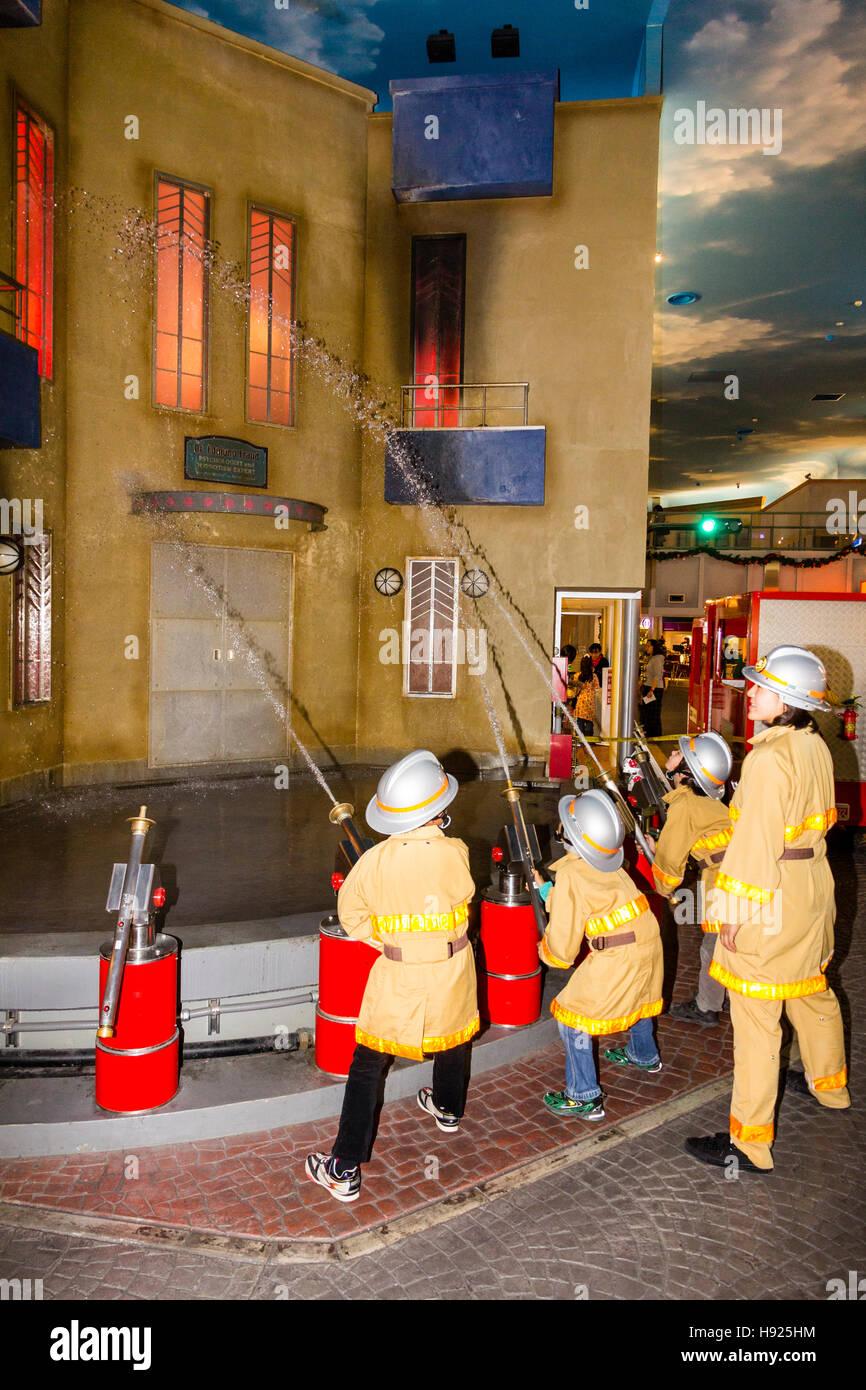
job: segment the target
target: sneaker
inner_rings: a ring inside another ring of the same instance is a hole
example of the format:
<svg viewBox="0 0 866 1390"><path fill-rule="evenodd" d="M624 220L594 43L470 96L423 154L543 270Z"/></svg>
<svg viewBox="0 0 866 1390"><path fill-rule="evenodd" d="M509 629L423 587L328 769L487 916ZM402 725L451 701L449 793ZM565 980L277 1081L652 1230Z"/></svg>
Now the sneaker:
<svg viewBox="0 0 866 1390"><path fill-rule="evenodd" d="M718 1013L713 1011L705 1011L699 1008L695 999L672 1006L669 1012L670 1016L679 1021L698 1024L705 1027L714 1027L718 1025L719 1019Z"/></svg>
<svg viewBox="0 0 866 1390"><path fill-rule="evenodd" d="M341 1171L335 1169L335 1161L333 1157L322 1153L314 1153L307 1156L305 1167L306 1175L323 1187L337 1200L347 1203L357 1200L360 1194L361 1184L360 1168L358 1166Z"/></svg>
<svg viewBox="0 0 866 1390"><path fill-rule="evenodd" d="M663 1068L663 1064L660 1059L652 1063L644 1063L636 1062L628 1056L625 1047L605 1049L604 1055L607 1059L617 1065L635 1067L649 1074L658 1074Z"/></svg>
<svg viewBox="0 0 866 1390"><path fill-rule="evenodd" d="M714 1135L686 1138L685 1147L687 1152L701 1161L714 1166L725 1167L733 1157L737 1159L740 1168L744 1171L765 1174L773 1170L760 1168L750 1160L746 1154L734 1145L728 1133L718 1132Z"/></svg>
<svg viewBox="0 0 866 1390"><path fill-rule="evenodd" d="M554 1113L562 1115L573 1115L588 1121L598 1121L605 1117L605 1111L603 1105L604 1098L603 1094L593 1099L581 1102L572 1100L563 1091L558 1092L546 1092L543 1097L543 1101L546 1107Z"/></svg>
<svg viewBox="0 0 866 1390"><path fill-rule="evenodd" d="M460 1119L451 1113L438 1108L433 1101L432 1088L424 1087L417 1094L417 1102L420 1108L434 1117L438 1128L444 1133L453 1133L459 1129Z"/></svg>

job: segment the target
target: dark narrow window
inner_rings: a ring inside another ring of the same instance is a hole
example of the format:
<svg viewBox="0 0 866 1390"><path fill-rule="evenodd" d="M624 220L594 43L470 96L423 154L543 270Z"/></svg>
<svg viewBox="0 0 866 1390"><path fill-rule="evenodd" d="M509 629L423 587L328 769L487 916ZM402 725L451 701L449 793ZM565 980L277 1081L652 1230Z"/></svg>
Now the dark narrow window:
<svg viewBox="0 0 866 1390"><path fill-rule="evenodd" d="M444 558L410 558L407 563L407 577L404 622L406 656L404 692L410 695L426 695L453 696L455 692L457 658L458 588L457 560Z"/></svg>
<svg viewBox="0 0 866 1390"><path fill-rule="evenodd" d="M207 287L206 257L209 232L209 193L199 188L160 176L157 186L157 284L154 401L158 405L200 412L205 410L206 339L207 335Z"/></svg>
<svg viewBox="0 0 866 1390"><path fill-rule="evenodd" d="M52 558L50 535L43 535L33 543L25 545L25 563L14 575L13 650L13 701L16 706L49 702L51 697Z"/></svg>
<svg viewBox="0 0 866 1390"><path fill-rule="evenodd" d="M291 220L254 207L250 211L249 241L250 247L250 276L248 397L247 412L249 420L288 426L294 424L291 326L294 315L295 228Z"/></svg>
<svg viewBox="0 0 866 1390"><path fill-rule="evenodd" d="M459 392L447 387L462 381L465 295L465 271L466 239L464 235L413 238L413 385L425 387L414 392L414 423L416 427L455 426L459 424Z"/></svg>
<svg viewBox="0 0 866 1390"><path fill-rule="evenodd" d="M39 352L39 375L50 379L52 373L53 339L53 218L54 196L54 139L52 130L18 99L16 105L15 277L23 286L18 336Z"/></svg>

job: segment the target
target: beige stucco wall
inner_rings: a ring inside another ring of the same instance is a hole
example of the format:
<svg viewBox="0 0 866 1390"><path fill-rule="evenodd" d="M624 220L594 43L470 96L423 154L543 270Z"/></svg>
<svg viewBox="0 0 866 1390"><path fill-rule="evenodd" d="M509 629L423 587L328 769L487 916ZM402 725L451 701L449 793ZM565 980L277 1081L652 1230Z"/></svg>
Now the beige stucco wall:
<svg viewBox="0 0 866 1390"><path fill-rule="evenodd" d="M127 208L154 212L156 170L202 184L213 190L211 230L221 260L247 266L247 205L251 201L297 218L297 308L300 317L355 361L362 355L367 93L154 0L75 0L70 24L70 183L87 190L90 201L71 224L69 278L68 546L67 577L70 606L66 678L65 755L68 776L93 775L95 764L141 765L147 757L149 574L151 540L161 538L146 519L130 516L125 479L135 476L149 489L183 488L183 436L215 433L240 437L269 448L268 493L315 501L328 507L327 531L313 535L298 523L280 531L265 517L182 518L177 525L191 542L292 550L295 556L293 694L312 713L320 739L334 747L351 747L355 726L359 477L357 428L301 363L296 429L245 422L245 314L235 297L211 280L209 407L204 415L153 409L152 396L153 264L146 253L133 261L115 258L118 220ZM131 373L140 380L140 400L126 400L123 385ZM142 658L125 660L124 641L138 635ZM140 139L124 139L124 119L138 116Z"/></svg>
<svg viewBox="0 0 866 1390"><path fill-rule="evenodd" d="M529 424L547 426L546 499L544 507L464 507L457 510L548 651L553 647L555 588L641 588L644 577L644 522L647 487L659 98L562 104L556 107L554 196L396 206L390 189L392 117L370 117L365 370L392 389L411 380L410 319L411 236L463 232L468 237L464 380L471 382L530 382ZM381 630L401 626L404 598L384 599L372 587L373 574L385 563L405 571L406 556L441 553L425 532L415 509L390 507L383 500L384 449L370 442L364 460L359 747L399 750L427 744L439 752L458 746L480 754L495 749L477 678L459 669L455 700L403 697L401 667L380 663ZM498 649L504 681L488 666L495 703L503 721L508 751L547 756L550 698L490 596L480 601ZM574 529L577 505L589 507L589 530ZM578 244L589 249L589 269L573 265Z"/></svg>
<svg viewBox="0 0 866 1390"><path fill-rule="evenodd" d="M65 321L66 239L62 209L56 215L53 379L41 381L42 447L38 450L5 449L0 452L0 498L42 500L45 527L52 532L55 579L53 597L52 703L12 709L11 652L11 578L0 576L0 786L6 780L23 790L39 787L38 778L61 762L64 664L64 563L65 411L66 390ZM14 204L15 132L13 120L13 95L15 91L55 132L55 186L62 189L66 181L66 32L67 0L45 0L41 27L3 30L0 45L0 85L4 94L0 113L0 208L0 270L14 278ZM10 321L2 315L2 326L9 332Z"/></svg>

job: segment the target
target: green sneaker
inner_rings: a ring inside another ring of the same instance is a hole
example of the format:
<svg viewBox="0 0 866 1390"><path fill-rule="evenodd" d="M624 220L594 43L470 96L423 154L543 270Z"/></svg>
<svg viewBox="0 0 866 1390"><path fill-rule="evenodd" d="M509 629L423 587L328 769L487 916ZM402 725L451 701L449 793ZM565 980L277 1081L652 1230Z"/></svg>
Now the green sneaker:
<svg viewBox="0 0 866 1390"><path fill-rule="evenodd" d="M546 1092L543 1097L543 1101L546 1107L554 1113L562 1115L574 1115L584 1120L595 1121L605 1118L605 1112L603 1106L603 1095L584 1102L578 1102L567 1097L565 1093L561 1092Z"/></svg>
<svg viewBox="0 0 866 1390"><path fill-rule="evenodd" d="M618 1047L605 1050L604 1054L605 1058L617 1065L624 1066L632 1066L650 1074L657 1074L664 1068L661 1060L651 1063L640 1063L632 1060L628 1055L625 1047Z"/></svg>

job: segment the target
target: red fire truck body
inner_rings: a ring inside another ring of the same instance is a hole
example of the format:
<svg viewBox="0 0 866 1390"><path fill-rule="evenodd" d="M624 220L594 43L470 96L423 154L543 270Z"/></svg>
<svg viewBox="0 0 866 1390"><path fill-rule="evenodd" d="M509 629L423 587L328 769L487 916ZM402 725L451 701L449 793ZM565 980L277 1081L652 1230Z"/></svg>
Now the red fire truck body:
<svg viewBox="0 0 866 1390"><path fill-rule="evenodd" d="M746 683L741 670L777 646L790 643L812 650L824 663L832 696L841 701L866 692L866 594L759 591L706 602L704 619L693 623L689 693L689 733L713 728L730 743L735 759L735 775L756 727L747 717ZM866 733L860 728L853 740L845 737L840 716L835 712L814 714L833 756L839 822L866 825Z"/></svg>

